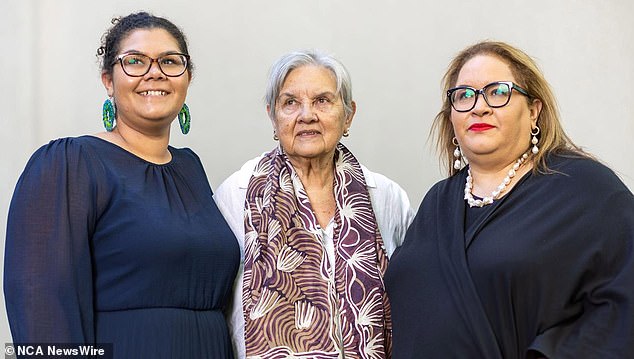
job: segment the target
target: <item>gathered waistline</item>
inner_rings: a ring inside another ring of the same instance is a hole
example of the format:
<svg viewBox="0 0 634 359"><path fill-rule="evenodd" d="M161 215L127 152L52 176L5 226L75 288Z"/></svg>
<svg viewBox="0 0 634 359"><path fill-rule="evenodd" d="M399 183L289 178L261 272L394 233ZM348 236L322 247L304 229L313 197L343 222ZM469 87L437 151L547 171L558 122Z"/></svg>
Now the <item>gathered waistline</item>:
<svg viewBox="0 0 634 359"><path fill-rule="evenodd" d="M159 310L163 309L170 310L181 310L195 312L222 312L223 309L217 308L219 309L198 309L179 307L140 307L136 308L126 308L116 309L100 310L96 309L95 312L98 313L104 313L117 312L130 311L153 310Z"/></svg>

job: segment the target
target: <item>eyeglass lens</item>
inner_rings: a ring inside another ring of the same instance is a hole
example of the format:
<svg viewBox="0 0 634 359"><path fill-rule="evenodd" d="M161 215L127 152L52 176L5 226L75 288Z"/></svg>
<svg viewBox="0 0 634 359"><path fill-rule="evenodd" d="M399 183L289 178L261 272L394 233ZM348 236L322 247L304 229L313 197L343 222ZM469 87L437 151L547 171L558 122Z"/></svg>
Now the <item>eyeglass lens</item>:
<svg viewBox="0 0 634 359"><path fill-rule="evenodd" d="M143 76L148 72L154 59L142 54L129 54L121 57L121 62L124 72L131 76ZM160 69L165 75L174 77L183 74L187 67L187 59L185 56L178 54L167 54L169 55L162 56L156 59Z"/></svg>
<svg viewBox="0 0 634 359"><path fill-rule="evenodd" d="M511 90L508 84L504 83L493 83L486 86L481 90L479 91L473 88L466 87L457 89L452 93L450 98L452 104L457 111L467 111L472 109L475 105L479 93L482 93L487 104L492 107L504 107L509 101L511 93Z"/></svg>

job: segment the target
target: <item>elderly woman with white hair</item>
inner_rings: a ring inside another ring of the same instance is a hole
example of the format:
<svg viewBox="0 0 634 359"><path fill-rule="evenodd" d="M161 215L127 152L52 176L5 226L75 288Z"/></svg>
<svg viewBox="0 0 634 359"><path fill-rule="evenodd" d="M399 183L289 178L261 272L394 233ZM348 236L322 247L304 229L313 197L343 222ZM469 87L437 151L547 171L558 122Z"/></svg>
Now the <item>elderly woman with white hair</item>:
<svg viewBox="0 0 634 359"><path fill-rule="evenodd" d="M356 106L352 98L350 77L342 64L331 56L312 51L290 53L280 58L271 69L266 92L266 109L272 123L274 139L280 142L273 150L249 161L220 185L215 194L215 200L237 237L243 254L241 269L236 281L234 300L229 324L238 357L276 358L281 357L339 358L344 355L356 358L383 358L391 356L391 328L390 309L383 282L389 256L402 241L413 214L407 195L398 184L364 167L339 140L349 134Z"/></svg>

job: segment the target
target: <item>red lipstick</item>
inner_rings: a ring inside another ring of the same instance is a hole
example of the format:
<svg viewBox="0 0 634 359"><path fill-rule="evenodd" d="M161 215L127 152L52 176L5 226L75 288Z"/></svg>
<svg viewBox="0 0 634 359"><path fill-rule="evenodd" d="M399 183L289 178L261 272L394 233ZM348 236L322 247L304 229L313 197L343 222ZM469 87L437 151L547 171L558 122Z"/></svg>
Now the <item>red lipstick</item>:
<svg viewBox="0 0 634 359"><path fill-rule="evenodd" d="M472 124L469 128L469 130L474 131L485 131L489 129L494 128L494 126L484 123L474 123L476 124Z"/></svg>

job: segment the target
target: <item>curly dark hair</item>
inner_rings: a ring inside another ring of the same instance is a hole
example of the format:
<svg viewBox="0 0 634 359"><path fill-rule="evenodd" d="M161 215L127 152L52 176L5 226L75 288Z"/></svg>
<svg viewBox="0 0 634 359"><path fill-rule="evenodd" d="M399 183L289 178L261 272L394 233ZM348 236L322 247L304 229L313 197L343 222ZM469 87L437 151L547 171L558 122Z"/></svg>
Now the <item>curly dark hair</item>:
<svg viewBox="0 0 634 359"><path fill-rule="evenodd" d="M123 17L113 18L110 22L114 25L104 33L101 39L101 45L97 50L97 56L102 58L100 66L102 73L112 74L115 59L119 52L121 41L127 37L133 31L139 29L163 29L170 33L176 40L182 53L189 55L186 37L182 31L174 24L170 21L164 18L155 16L146 12L138 12ZM191 61L188 61L188 70L191 74L193 70L193 65Z"/></svg>

